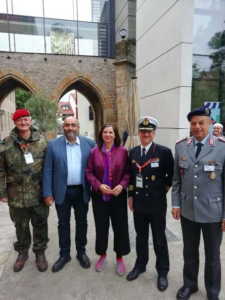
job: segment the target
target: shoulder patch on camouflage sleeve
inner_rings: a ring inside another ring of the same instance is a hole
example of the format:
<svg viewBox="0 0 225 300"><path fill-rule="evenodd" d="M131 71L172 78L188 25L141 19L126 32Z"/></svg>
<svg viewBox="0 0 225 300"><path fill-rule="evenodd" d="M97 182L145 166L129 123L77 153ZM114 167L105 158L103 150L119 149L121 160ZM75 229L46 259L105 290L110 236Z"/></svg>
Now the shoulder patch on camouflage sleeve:
<svg viewBox="0 0 225 300"><path fill-rule="evenodd" d="M217 139L225 143L225 139L220 137Z"/></svg>
<svg viewBox="0 0 225 300"><path fill-rule="evenodd" d="M188 137L186 137L182 139L177 141L176 144L180 144L179 143L188 139Z"/></svg>

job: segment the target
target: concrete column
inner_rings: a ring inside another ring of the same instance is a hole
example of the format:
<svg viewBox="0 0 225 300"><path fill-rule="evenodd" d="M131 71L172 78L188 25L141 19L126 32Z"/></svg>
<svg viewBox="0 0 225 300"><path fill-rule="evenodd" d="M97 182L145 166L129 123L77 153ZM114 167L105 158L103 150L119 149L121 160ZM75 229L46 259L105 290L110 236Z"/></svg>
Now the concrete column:
<svg viewBox="0 0 225 300"><path fill-rule="evenodd" d="M192 64L193 46L194 0L170 0L166 1L150 0L152 1L137 0L137 73L141 103L141 115L150 115L158 119L160 126L156 136L156 141L173 149L175 141L185 136L189 135L189 123L186 117L191 107Z"/></svg>

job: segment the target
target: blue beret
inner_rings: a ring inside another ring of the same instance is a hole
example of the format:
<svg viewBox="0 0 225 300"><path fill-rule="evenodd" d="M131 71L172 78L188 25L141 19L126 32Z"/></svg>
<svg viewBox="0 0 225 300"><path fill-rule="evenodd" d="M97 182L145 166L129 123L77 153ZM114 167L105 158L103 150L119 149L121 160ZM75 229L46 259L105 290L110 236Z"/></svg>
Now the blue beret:
<svg viewBox="0 0 225 300"><path fill-rule="evenodd" d="M206 116L210 117L211 113L211 109L206 107L202 107L198 108L190 112L189 113L187 116L188 121L190 121L191 117L196 116Z"/></svg>

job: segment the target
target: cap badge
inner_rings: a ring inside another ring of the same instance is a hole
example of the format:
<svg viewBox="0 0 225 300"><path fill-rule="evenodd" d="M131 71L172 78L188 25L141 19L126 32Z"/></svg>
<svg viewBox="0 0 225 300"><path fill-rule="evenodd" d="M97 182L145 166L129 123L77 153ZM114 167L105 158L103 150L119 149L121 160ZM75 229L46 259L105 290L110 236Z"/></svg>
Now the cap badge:
<svg viewBox="0 0 225 300"><path fill-rule="evenodd" d="M143 125L149 125L149 122L147 118L145 118L144 122L143 120Z"/></svg>

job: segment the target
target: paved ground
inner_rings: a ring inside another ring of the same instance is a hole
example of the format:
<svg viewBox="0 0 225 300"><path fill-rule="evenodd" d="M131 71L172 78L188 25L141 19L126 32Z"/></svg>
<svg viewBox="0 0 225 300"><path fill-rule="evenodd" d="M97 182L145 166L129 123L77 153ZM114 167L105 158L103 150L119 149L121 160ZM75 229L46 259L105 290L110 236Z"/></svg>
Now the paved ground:
<svg viewBox="0 0 225 300"><path fill-rule="evenodd" d="M74 244L71 253L73 258L65 267L61 272L52 274L51 268L58 257L57 218L54 206L51 210L49 221L49 235L50 239L49 246L46 252L49 264L49 269L44 273L40 273L36 268L34 260L34 254L30 250L30 257L22 271L18 273L13 272L13 264L17 256L12 245L15 235L14 228L8 216L8 208L6 204L0 203L0 292L0 300L61 300L104 300L170 300L175 299L175 294L182 284L182 269L183 265L182 254L182 240L180 227L180 223L171 219L170 208L168 209L167 236L169 243L171 270L169 274L169 286L166 292L160 293L156 287L157 274L155 270L155 257L150 237L150 260L146 272L140 275L138 279L132 282L126 281L126 276L120 277L116 275L115 255L112 250L113 240L112 231L110 235L108 259L105 269L101 273L97 273L94 269L94 265L98 257L95 253L95 230L91 205L88 217L89 221L87 252L90 258L92 264L90 269L86 270L81 268L75 257ZM128 272L132 269L135 261L135 235L133 224L132 215L129 214L131 249L131 253L124 258ZM206 295L203 280L204 256L203 249L201 246L201 265L199 277L199 283L200 291L191 297L192 300L206 300ZM222 267L225 271L225 242L223 241L221 252ZM223 272L222 292L221 290L220 300L225 300L225 281ZM74 232L74 221L71 225L72 231L72 237Z"/></svg>

